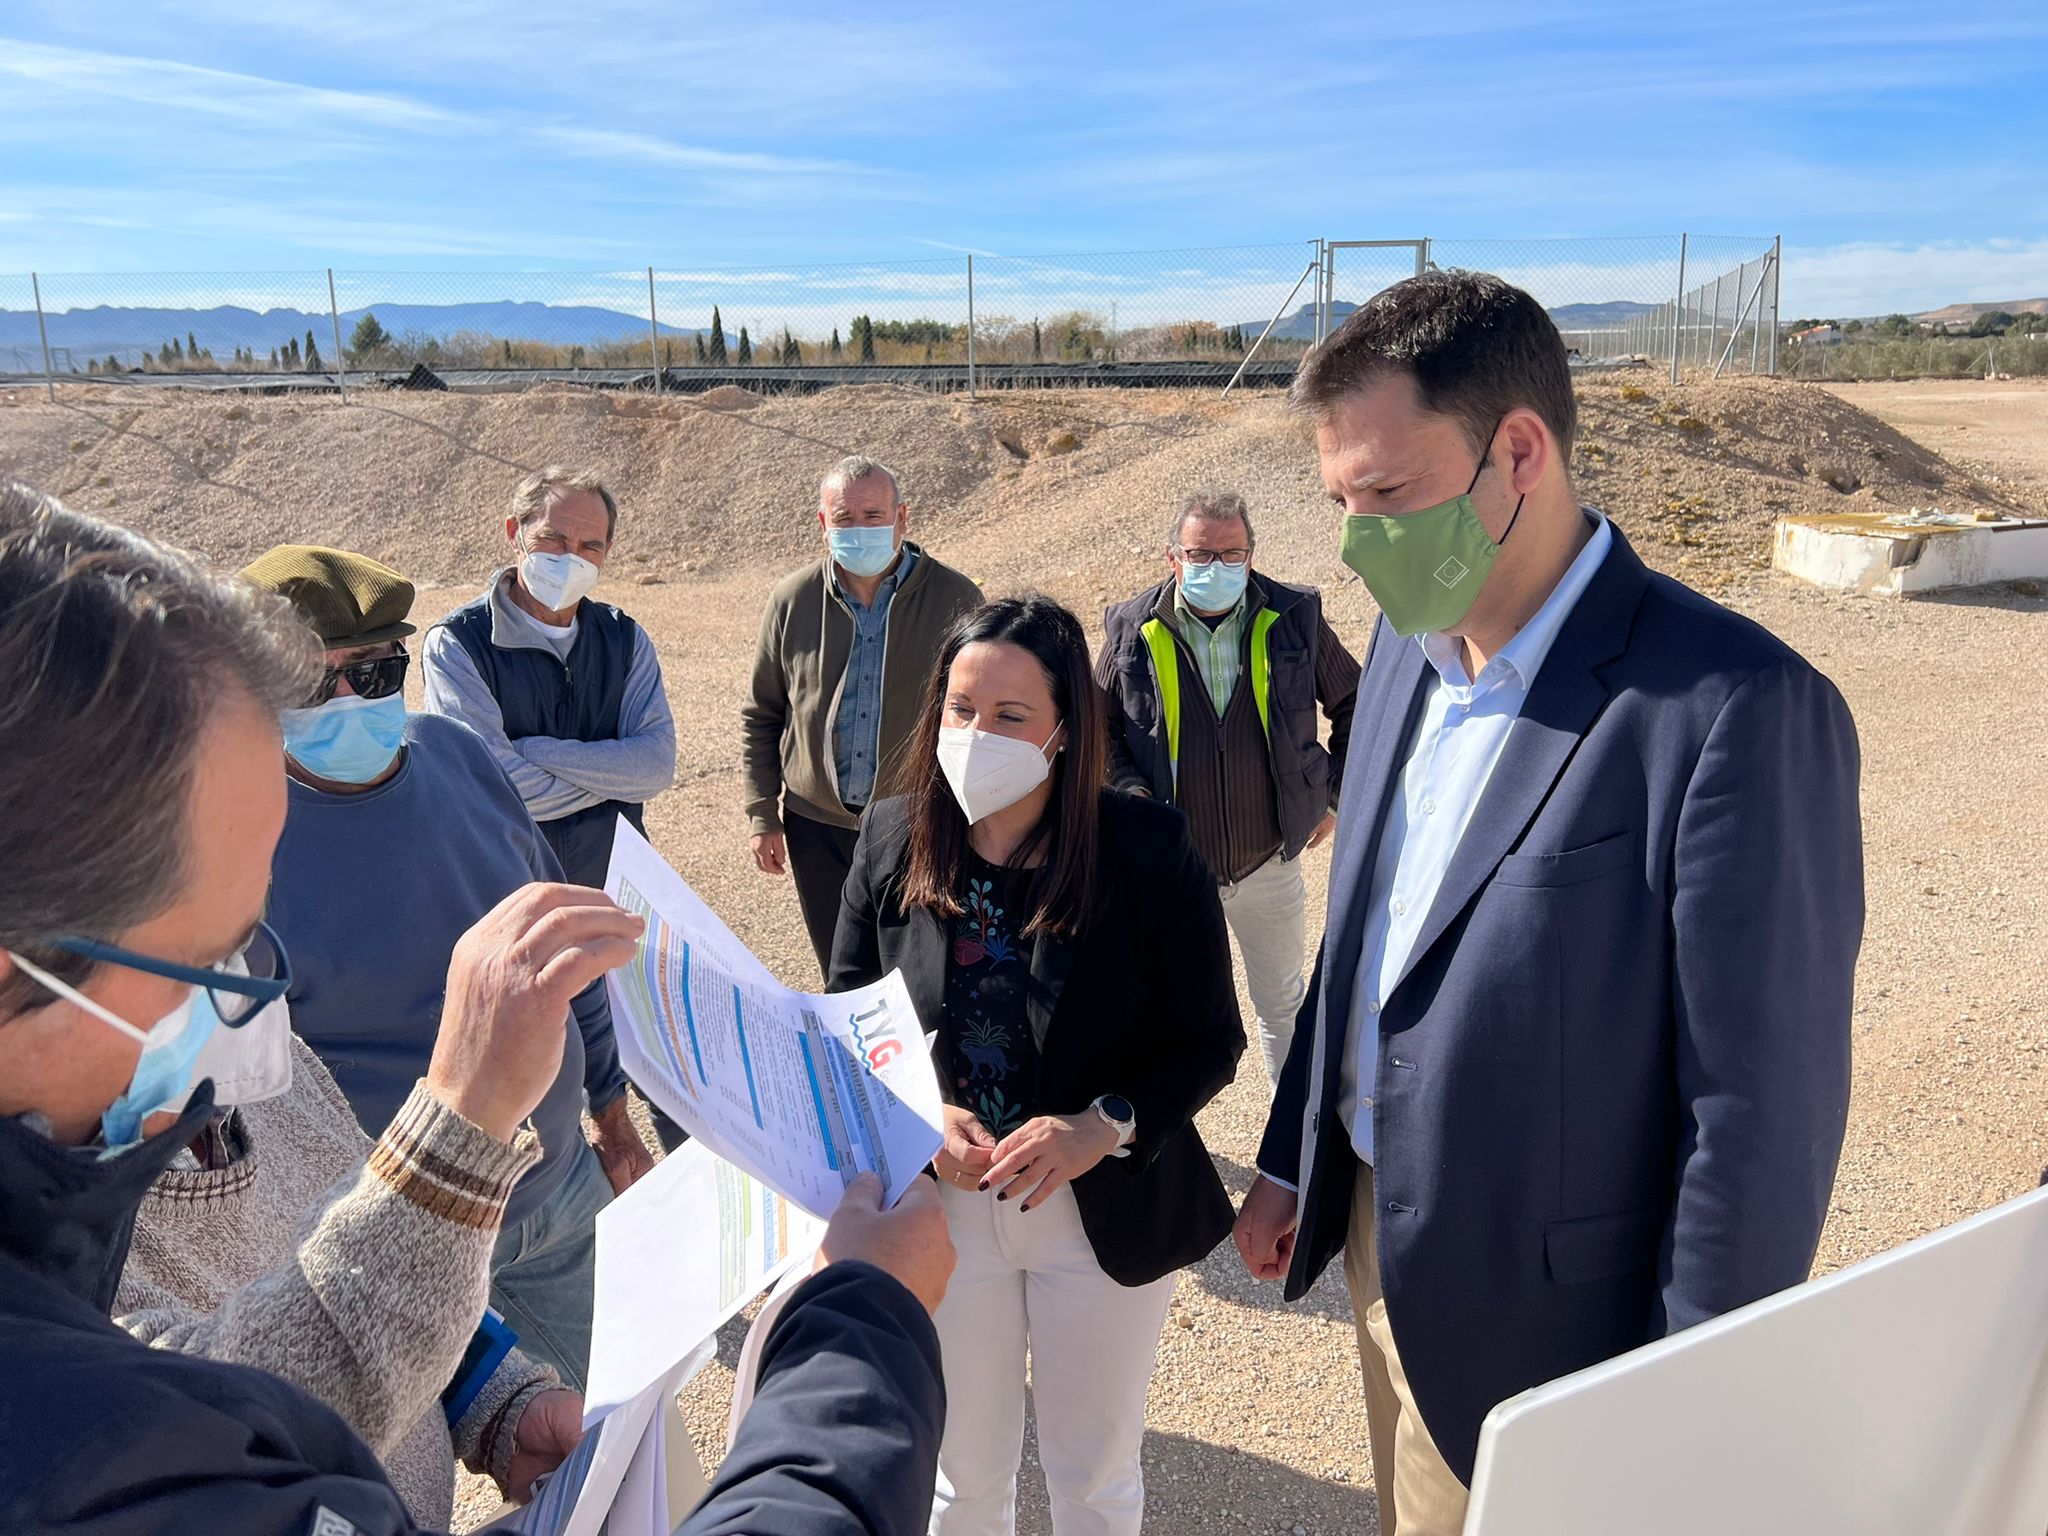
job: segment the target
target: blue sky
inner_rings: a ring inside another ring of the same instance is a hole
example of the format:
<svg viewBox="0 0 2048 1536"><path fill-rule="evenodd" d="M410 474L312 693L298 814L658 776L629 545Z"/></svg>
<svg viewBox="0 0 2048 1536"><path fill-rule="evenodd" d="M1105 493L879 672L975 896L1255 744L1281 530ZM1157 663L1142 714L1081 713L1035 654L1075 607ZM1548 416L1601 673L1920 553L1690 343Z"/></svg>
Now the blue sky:
<svg viewBox="0 0 2048 1536"><path fill-rule="evenodd" d="M2048 5L2041 0L1692 4L1512 3L1357 4L705 5L686 0L170 0L7 0L0 8L0 272L240 271L326 267L414 270L664 267L1130 250L1347 238L1623 236L1699 231L1785 235L1789 312L1856 313L2048 294Z"/></svg>

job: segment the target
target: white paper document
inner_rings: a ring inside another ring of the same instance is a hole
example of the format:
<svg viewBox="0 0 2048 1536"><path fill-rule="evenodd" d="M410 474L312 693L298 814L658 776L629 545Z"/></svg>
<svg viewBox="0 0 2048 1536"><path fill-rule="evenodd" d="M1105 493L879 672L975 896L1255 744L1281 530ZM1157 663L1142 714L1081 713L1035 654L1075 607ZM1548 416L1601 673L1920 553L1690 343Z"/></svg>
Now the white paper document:
<svg viewBox="0 0 2048 1536"><path fill-rule="evenodd" d="M703 1142L689 1141L610 1204L597 1218L594 1328L586 1391L586 1425L595 1422L661 1377L792 1266L807 1264L822 1236L825 1224L784 1199L764 1183L713 1154Z"/></svg>
<svg viewBox="0 0 2048 1536"><path fill-rule="evenodd" d="M638 1396L608 1413L598 1425L588 1428L577 1449L539 1486L530 1505L515 1522L525 1536L599 1536L634 1462L643 1456L643 1442L654 1434L658 1453L664 1423L660 1412L665 1399L672 1400L683 1372L678 1368L666 1372Z"/></svg>
<svg viewBox="0 0 2048 1536"><path fill-rule="evenodd" d="M858 990L829 995L798 992L779 983L624 819L618 822L606 890L620 905L646 918L636 960L609 974L608 988L622 1066L643 1093L713 1151L812 1214L828 1217L857 1173L878 1173L892 1204L942 1146L940 1094L925 1038L898 972Z"/></svg>

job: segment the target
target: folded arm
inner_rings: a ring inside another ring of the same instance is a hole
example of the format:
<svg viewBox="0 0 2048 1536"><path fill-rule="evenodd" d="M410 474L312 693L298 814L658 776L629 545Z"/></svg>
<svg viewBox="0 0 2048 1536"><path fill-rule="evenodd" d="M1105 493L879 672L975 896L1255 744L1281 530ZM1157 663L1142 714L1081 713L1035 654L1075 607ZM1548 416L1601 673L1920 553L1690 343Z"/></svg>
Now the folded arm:
<svg viewBox="0 0 2048 1536"><path fill-rule="evenodd" d="M431 629L423 646L423 694L425 710L461 721L478 733L536 820L555 819L597 804L606 798L550 771L523 755L507 737L501 709L466 651L446 628Z"/></svg>
<svg viewBox="0 0 2048 1536"><path fill-rule="evenodd" d="M644 630L638 631L620 713L618 739L583 741L534 736L513 743L514 750L530 763L600 799L642 804L673 786L676 762L676 732L655 648Z"/></svg>

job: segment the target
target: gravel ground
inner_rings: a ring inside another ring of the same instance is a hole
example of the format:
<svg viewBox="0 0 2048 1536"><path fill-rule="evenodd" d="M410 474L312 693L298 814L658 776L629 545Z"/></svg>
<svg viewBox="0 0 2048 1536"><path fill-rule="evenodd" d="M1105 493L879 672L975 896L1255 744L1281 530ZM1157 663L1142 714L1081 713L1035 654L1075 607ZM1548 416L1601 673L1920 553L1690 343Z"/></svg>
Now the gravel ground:
<svg viewBox="0 0 2048 1536"><path fill-rule="evenodd" d="M1322 582L1340 632L1361 638L1370 610L1345 570L1301 433L1271 402L1148 395L934 401L871 388L758 406L727 398L688 408L574 395L399 402L410 420L319 404L209 402L57 408L0 395L0 468L48 483L83 504L236 561L289 537L350 543L445 584L422 591L424 619L466 598L490 560L489 522L520 462L585 456L625 474L620 579L599 590L637 615L659 644L681 732L677 786L649 809L654 841L711 905L788 981L812 979L791 890L753 871L738 806L736 716L760 604L778 574L808 554L811 484L836 451L863 446L904 461L920 537L996 591L1038 585L1099 621L1100 605L1153 580L1172 494L1201 479L1239 485L1259 516L1260 564L1282 577ZM2048 698L2024 664L2041 646L2048 599L2009 589L1905 604L1827 596L1759 572L1773 515L1876 501L2042 505L2048 435L2012 424L1974 444L1967 467L1938 457L1865 412L1818 388L1737 384L1626 394L1622 384L1589 388L1580 478L1654 562L1717 592L1809 656L1844 688L1861 730L1870 922L1857 986L1855 1095L1848 1142L1817 1270L1850 1263L2033 1187L2048 1156L2048 954L2040 940L2048 889ZM1334 1272L1295 1307L1248 1279L1227 1247L1183 1277L1152 1388L1146 1456L1150 1525L1165 1533L1373 1532L1375 1521L1350 1311ZM1256 1056L1200 1122L1234 1195L1245 1189L1267 1097ZM684 1402L705 1465L719 1459L738 1325ZM1042 1487L1027 1451L1019 1530L1048 1530ZM1308 855L1312 928L1318 926L1329 861ZM2035 391L2015 412L2048 427L2048 391ZM472 1486L466 1513L488 1507Z"/></svg>

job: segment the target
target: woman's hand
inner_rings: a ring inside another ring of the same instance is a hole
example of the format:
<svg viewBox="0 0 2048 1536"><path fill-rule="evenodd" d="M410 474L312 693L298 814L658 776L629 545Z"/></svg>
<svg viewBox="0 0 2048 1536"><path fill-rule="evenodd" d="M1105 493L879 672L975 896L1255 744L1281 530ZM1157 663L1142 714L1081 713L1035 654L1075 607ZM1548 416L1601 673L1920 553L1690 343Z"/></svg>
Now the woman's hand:
<svg viewBox="0 0 2048 1536"><path fill-rule="evenodd" d="M1083 1174L1116 1149L1119 1131L1091 1108L1072 1116L1043 1116L1030 1120L996 1146L993 1162L982 1179L981 1188L996 1188L1001 1201L1021 1195L1021 1210L1028 1211Z"/></svg>
<svg viewBox="0 0 2048 1536"><path fill-rule="evenodd" d="M955 1106L945 1105L942 1109L943 1148L933 1162L941 1180L960 1188L973 1189L980 1187L994 1159L997 1145L996 1139L971 1112Z"/></svg>

